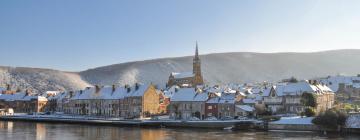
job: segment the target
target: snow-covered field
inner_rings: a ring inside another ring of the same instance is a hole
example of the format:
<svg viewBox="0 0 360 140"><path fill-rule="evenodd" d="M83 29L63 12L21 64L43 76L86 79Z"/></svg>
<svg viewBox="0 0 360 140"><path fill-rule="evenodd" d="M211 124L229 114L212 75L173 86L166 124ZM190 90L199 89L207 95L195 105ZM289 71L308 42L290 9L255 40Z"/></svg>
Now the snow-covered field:
<svg viewBox="0 0 360 140"><path fill-rule="evenodd" d="M313 121L314 117L306 117L302 118L298 116L294 117L283 117L278 121L271 122L270 124L300 124L311 125L312 123L312 119Z"/></svg>

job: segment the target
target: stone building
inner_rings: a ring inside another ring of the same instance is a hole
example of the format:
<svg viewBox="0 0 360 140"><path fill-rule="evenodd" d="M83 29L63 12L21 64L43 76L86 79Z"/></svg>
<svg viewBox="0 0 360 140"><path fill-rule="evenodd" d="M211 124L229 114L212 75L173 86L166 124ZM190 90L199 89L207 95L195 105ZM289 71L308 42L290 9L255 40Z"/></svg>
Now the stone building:
<svg viewBox="0 0 360 140"><path fill-rule="evenodd" d="M174 72L170 74L169 79L167 85L169 87L176 85L182 87L195 87L199 85L203 85L204 83L201 71L201 61L199 57L198 50L198 45L196 42L196 49L195 56L193 60L193 71L191 72L176 73Z"/></svg>
<svg viewBox="0 0 360 140"><path fill-rule="evenodd" d="M69 114L106 117L136 118L140 118L149 117L152 115L157 115L161 113L159 108L160 100L160 96L153 85L148 85L136 84L132 87L125 85L124 87L110 86L103 87L101 86L90 87L83 90L76 91L72 97L71 95L69 100L64 102L60 101L63 107L64 113ZM66 95L62 95L63 97L59 93L59 100L66 99Z"/></svg>
<svg viewBox="0 0 360 140"><path fill-rule="evenodd" d="M15 93L5 92L9 94L0 94L0 108L13 108L14 112L17 113L32 113L45 112L48 104L48 102L47 98L42 96L38 96L32 95L30 91L28 90L24 91L26 92L17 92Z"/></svg>
<svg viewBox="0 0 360 140"><path fill-rule="evenodd" d="M264 95L264 102L267 108L274 113L290 113L299 114L304 111L305 107L301 102L303 92L304 93L310 93L315 95L316 100L317 104L316 111L318 113L334 107L335 98L335 94L331 89L326 86L310 80L311 81L303 81L292 83L288 83L284 85L280 85L274 86L268 90L265 90Z"/></svg>
<svg viewBox="0 0 360 140"><path fill-rule="evenodd" d="M221 96L215 97L213 97L206 102L205 105L205 111L206 117L215 117L219 119L224 118L231 118L235 117L235 103L236 95L231 93L222 93Z"/></svg>
<svg viewBox="0 0 360 140"><path fill-rule="evenodd" d="M177 88L173 94L170 100L170 106L169 104L170 117L176 119L181 119L188 120L193 118L204 119L206 118L205 111L205 104L209 97L208 92L195 88Z"/></svg>

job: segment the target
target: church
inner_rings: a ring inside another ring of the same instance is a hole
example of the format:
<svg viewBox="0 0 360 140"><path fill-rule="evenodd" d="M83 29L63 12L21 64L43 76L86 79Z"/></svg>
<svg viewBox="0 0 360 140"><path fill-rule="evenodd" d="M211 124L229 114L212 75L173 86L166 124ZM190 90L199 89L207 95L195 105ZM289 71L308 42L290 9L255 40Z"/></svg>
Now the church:
<svg viewBox="0 0 360 140"><path fill-rule="evenodd" d="M193 60L193 71L191 72L186 72L180 73L172 72L169 77L169 79L167 85L169 87L176 85L182 87L195 87L199 85L203 85L204 83L203 78L201 72L201 63L198 52L198 45L196 42L196 47L195 56Z"/></svg>

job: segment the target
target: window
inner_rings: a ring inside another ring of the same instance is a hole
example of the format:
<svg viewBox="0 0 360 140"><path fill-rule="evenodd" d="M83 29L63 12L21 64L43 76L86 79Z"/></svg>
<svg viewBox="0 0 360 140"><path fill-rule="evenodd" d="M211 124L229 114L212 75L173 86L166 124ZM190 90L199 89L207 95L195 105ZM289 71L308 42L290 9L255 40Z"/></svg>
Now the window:
<svg viewBox="0 0 360 140"><path fill-rule="evenodd" d="M212 107L211 105L207 107L209 108L207 109L210 109L211 111Z"/></svg>

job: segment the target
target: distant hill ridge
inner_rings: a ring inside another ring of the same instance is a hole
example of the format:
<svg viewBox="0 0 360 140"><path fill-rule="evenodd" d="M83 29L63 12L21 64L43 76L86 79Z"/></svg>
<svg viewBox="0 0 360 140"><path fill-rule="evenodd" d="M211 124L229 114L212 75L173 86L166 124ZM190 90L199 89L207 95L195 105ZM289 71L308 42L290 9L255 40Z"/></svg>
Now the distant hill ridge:
<svg viewBox="0 0 360 140"><path fill-rule="evenodd" d="M356 75L360 73L360 50L356 49L348 49L346 50L335 50L318 52L304 53L289 52L275 53L236 52L208 54L200 56L202 63L202 71L206 83L211 84L242 83L246 82L267 81L276 81L293 76L301 79L305 79L317 77L324 77L330 75L344 74L349 75ZM137 82L148 83L153 83L164 86L171 72L175 72L192 71L192 60L193 56L184 56L186 57L164 58L141 61L130 62L100 67L87 70L80 72L66 72L46 69L26 68L18 68L0 67L0 86L6 83L13 83L17 85L32 87L39 91L62 89L80 89L93 84L107 85L118 84L133 84Z"/></svg>

